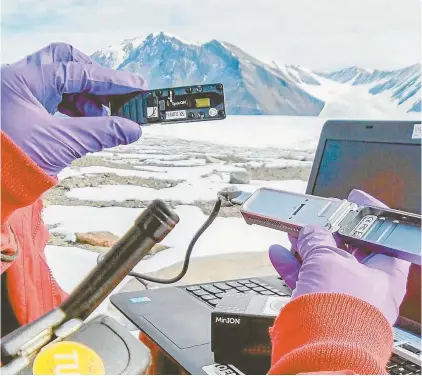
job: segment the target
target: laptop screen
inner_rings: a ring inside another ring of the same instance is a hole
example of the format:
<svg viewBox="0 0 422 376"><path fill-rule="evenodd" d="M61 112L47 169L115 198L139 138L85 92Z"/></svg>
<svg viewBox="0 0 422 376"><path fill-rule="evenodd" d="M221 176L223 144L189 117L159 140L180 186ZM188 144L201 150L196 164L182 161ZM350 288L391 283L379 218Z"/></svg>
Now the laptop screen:
<svg viewBox="0 0 422 376"><path fill-rule="evenodd" d="M360 189L372 195L392 208L418 214L421 214L421 146L416 144L383 143L340 140L327 140L324 149L312 192L314 195L326 197L347 198L350 191L354 188ZM421 321L421 266L412 265L408 281L406 297L401 307L400 315L404 322L408 320L419 325Z"/></svg>

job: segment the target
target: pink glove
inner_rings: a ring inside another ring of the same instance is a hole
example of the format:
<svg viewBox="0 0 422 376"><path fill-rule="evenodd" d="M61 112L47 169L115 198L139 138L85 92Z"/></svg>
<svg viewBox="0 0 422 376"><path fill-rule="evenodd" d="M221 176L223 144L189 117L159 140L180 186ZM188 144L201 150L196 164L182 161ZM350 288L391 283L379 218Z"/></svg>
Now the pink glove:
<svg viewBox="0 0 422 376"><path fill-rule="evenodd" d="M280 245L274 245L270 247L269 253L272 264L280 275L293 291L292 298L313 293L341 293L361 299L378 308L393 326L398 316L400 307L406 292L406 286L410 263L380 254L366 254L358 249L353 255L342 249L340 244L327 229L316 226L305 226L300 233L298 239L291 238L293 247L298 253L303 263L300 263L292 253ZM359 205L386 206L362 191L353 190L347 199Z"/></svg>

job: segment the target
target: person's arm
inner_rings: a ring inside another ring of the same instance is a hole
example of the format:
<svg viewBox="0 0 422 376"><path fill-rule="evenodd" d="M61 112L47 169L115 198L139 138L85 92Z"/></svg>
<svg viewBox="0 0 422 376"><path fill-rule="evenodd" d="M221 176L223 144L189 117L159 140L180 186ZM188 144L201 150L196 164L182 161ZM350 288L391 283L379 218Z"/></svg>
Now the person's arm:
<svg viewBox="0 0 422 376"><path fill-rule="evenodd" d="M19 251L13 232L7 221L11 214L18 209L32 204L46 191L55 185L57 174L76 159L88 153L136 141L142 135L139 125L127 119L109 116L105 106L108 102L109 95L125 94L145 89L145 81L141 78L131 74L101 67L84 54L71 46L63 43L54 43L13 64L1 66L1 88L2 92L1 111L2 132L1 139L1 273L8 268ZM65 118L53 116L58 110L70 117Z"/></svg>
<svg viewBox="0 0 422 376"><path fill-rule="evenodd" d="M55 185L57 180L55 178L48 175L29 158L2 130L1 135L1 221L2 225L6 222L11 213L20 208L30 205L46 191Z"/></svg>
<svg viewBox="0 0 422 376"><path fill-rule="evenodd" d="M343 246L326 229L315 226L306 226L300 233L298 239L292 241L294 252L298 252L301 262L296 258L293 253L278 245L270 247L270 259L278 273L293 290L292 299L281 311L271 331L272 343L272 358L270 374L328 373L386 374L385 367L391 354L393 343L392 326L397 319L400 305L405 295L407 279L410 263L380 254L368 254L360 250L353 250L353 255L339 247ZM382 207L386 206L363 192L355 190L349 195L348 200L356 203Z"/></svg>
<svg viewBox="0 0 422 376"><path fill-rule="evenodd" d="M20 208L30 205L35 201L46 191L55 185L56 179L46 174L2 131L1 134L1 252L2 256L1 267L2 274L12 263L18 252L17 242L11 228L8 224L7 220L14 211Z"/></svg>
<svg viewBox="0 0 422 376"><path fill-rule="evenodd" d="M342 374L347 370L351 373L362 374L385 374L385 366L391 354L393 339L391 326L386 319L378 309L362 300L345 294L327 293L304 295L294 299L284 307L277 319L271 333L273 349L272 354L272 365L269 374L289 374L336 371Z"/></svg>

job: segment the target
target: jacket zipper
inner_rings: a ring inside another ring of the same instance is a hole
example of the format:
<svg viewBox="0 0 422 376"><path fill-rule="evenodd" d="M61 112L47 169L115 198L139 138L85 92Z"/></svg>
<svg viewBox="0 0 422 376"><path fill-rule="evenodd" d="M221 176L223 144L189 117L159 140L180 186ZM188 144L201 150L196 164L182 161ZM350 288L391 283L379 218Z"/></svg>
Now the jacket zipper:
<svg viewBox="0 0 422 376"><path fill-rule="evenodd" d="M41 214L39 213L38 212L37 221L34 232L33 233L33 242L35 245L36 236L40 228L41 224Z"/></svg>
<svg viewBox="0 0 422 376"><path fill-rule="evenodd" d="M57 293L55 287L55 282L50 268L47 264L47 268L48 270L50 283L51 287L52 297L53 307L57 307L58 303L57 302Z"/></svg>
<svg viewBox="0 0 422 376"><path fill-rule="evenodd" d="M52 274L51 270L47 263L45 261L45 266L47 267L49 278L50 285L52 297L52 302L54 308L58 305L57 300L57 292L55 286L55 281ZM41 226L41 222L42 222L40 213L38 213L36 227L35 225L35 230L33 233L33 242L35 245L36 237Z"/></svg>

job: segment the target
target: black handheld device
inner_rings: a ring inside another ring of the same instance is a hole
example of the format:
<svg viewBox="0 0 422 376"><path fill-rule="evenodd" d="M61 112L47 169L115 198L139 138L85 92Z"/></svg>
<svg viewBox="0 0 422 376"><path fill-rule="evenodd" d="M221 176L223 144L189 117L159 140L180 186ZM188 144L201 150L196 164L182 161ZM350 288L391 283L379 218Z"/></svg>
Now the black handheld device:
<svg viewBox="0 0 422 376"><path fill-rule="evenodd" d="M266 374L270 368L271 348L271 341L269 335L269 329L273 324L282 307L290 301L290 296L276 296L254 295L235 293L226 293L217 305L211 315L211 349L214 354L214 360L219 363L226 364L232 364L248 370L248 373L257 374Z"/></svg>
<svg viewBox="0 0 422 376"><path fill-rule="evenodd" d="M212 84L167 88L136 92L125 95L114 96L110 98L110 108L111 114L130 119L140 124L191 122L197 121L218 120L225 119L226 115L224 100L223 84L218 83Z"/></svg>
<svg viewBox="0 0 422 376"><path fill-rule="evenodd" d="M2 374L18 374L31 366L38 354L42 354L44 349L60 341L76 342L87 344L97 353L110 356L114 354L115 358L102 359L106 373L116 374L118 371L134 373L137 367L143 364L126 361L128 367L121 365L132 354L123 354L118 348L129 350L135 348L133 357L136 352L136 345L131 341L126 343L125 338L130 338L131 334L126 335L122 332L124 328L106 320L84 323L86 319L151 249L155 244L163 240L179 221L177 214L163 201L155 200L139 215L134 224L116 243L107 253L104 258L76 288L62 304L38 319L13 331L2 339L1 348ZM102 342L108 337L114 340L107 343ZM113 347L115 351L104 351L105 344L109 350ZM81 333L85 333L86 340L81 340ZM112 366L120 362L120 367Z"/></svg>

